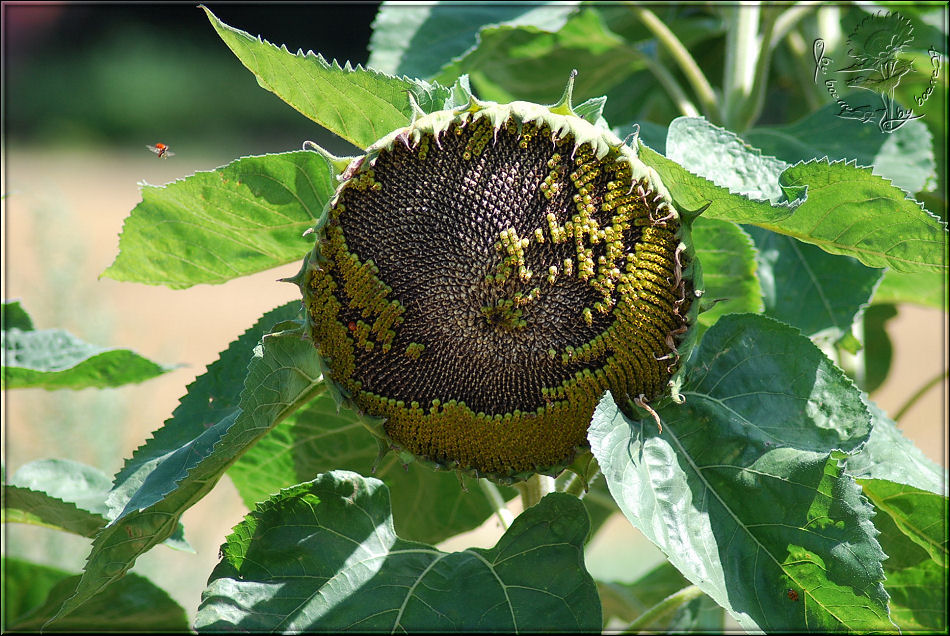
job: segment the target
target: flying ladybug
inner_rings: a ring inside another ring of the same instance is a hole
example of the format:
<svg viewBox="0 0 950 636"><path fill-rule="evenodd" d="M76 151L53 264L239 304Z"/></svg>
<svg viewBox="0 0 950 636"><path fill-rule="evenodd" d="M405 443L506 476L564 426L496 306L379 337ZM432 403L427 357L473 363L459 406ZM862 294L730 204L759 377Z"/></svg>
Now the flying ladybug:
<svg viewBox="0 0 950 636"><path fill-rule="evenodd" d="M159 158L166 158L174 155L175 153L171 151L167 145L159 142L154 145L145 145L149 150L157 154Z"/></svg>

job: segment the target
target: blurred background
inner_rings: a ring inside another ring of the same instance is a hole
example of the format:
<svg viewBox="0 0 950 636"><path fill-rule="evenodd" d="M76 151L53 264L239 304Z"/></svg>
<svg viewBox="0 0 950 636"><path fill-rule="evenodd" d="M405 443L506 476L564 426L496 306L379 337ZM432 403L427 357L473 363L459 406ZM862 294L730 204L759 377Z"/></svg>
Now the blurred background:
<svg viewBox="0 0 950 636"><path fill-rule="evenodd" d="M203 11L191 4L35 4L3 3L3 299L20 299L38 328L63 328L90 343L132 349L157 362L184 366L141 385L108 390L63 391L21 390L3 393L3 456L6 475L34 459L62 457L93 465L111 476L171 413L188 386L225 347L267 310L297 297L297 288L275 281L296 272L297 264L226 283L178 291L97 278L114 260L123 221L140 199L138 183L162 184L229 163L240 156L296 150L308 138L342 155L349 147L263 89L214 33ZM290 49L316 50L329 59L365 63L371 24L379 3L237 4L208 2L208 6L223 22ZM193 616L222 540L247 511L226 477L214 491L183 516L186 534L197 554L177 553L161 546L140 559L134 570L165 588ZM896 353L889 380L871 397L893 414L914 391L946 367L946 313L904 305L887 327ZM588 563L595 576L607 580L633 580L663 558L622 519L614 519L592 545ZM79 572L88 551L89 540L36 527L4 524L4 553ZM901 421L902 428L931 458L946 465L944 383L926 394ZM491 519L480 533L446 543L446 549L493 545L500 531ZM144 146L165 142L176 154L161 161Z"/></svg>

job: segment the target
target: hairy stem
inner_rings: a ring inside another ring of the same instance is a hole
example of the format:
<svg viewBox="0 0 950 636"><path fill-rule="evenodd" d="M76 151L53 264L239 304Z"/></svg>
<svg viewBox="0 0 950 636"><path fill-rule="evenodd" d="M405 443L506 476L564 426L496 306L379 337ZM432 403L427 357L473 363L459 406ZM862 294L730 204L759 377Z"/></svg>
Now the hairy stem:
<svg viewBox="0 0 950 636"><path fill-rule="evenodd" d="M693 57L682 43L670 29L651 11L631 2L625 2L627 6L652 33L671 56L685 76L695 92L705 116L709 119L717 121L721 120L721 114L719 110L715 92Z"/></svg>
<svg viewBox="0 0 950 636"><path fill-rule="evenodd" d="M654 606L643 613L627 626L623 633L635 633L648 628L667 616L686 603L704 594L697 586L693 585L682 589L664 599Z"/></svg>
<svg viewBox="0 0 950 636"><path fill-rule="evenodd" d="M732 6L728 9L725 64L723 83L723 108L725 124L727 128L741 132L737 127L752 96L755 79L755 71L760 55L758 30L761 11L759 3Z"/></svg>

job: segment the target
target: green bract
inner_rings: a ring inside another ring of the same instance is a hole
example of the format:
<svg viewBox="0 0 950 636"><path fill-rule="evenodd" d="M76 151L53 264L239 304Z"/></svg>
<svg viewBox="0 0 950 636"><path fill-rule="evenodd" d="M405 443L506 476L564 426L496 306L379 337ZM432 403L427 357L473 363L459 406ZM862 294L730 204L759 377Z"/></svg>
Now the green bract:
<svg viewBox="0 0 950 636"><path fill-rule="evenodd" d="M310 334L344 400L382 423L376 432L394 447L439 465L505 481L523 479L535 473L557 474L587 442L587 426L603 393L609 389L618 400L644 406L675 393L673 378L683 354L681 345L698 309L697 267L688 229L656 173L613 133L576 115L570 105L571 84L560 102L550 107L524 102L500 104L470 98L462 107L417 115L409 126L390 132L345 166L335 193L317 225L318 241L296 280L305 298Z"/></svg>

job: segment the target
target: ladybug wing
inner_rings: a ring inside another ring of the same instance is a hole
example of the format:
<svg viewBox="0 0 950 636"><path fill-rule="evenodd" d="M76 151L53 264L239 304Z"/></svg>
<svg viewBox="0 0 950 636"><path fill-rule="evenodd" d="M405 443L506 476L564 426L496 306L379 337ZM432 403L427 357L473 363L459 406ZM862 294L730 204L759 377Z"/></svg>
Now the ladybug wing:
<svg viewBox="0 0 950 636"><path fill-rule="evenodd" d="M157 148L156 146L150 145L146 145L146 148L153 152L157 154L161 154L161 149Z"/></svg>

